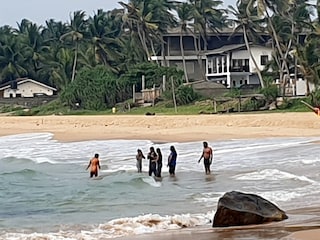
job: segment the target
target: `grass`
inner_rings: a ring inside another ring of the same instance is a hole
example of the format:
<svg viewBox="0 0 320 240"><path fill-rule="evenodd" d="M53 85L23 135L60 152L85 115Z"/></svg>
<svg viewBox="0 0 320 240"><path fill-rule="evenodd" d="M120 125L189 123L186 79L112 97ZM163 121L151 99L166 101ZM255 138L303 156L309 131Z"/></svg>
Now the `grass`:
<svg viewBox="0 0 320 240"><path fill-rule="evenodd" d="M164 101L156 104L156 106L144 107L139 107L131 108L130 111L122 108L118 108L116 114L119 115L144 115L147 113L158 115L197 115L201 113L214 113L213 105L211 100L203 100L205 101L196 102L192 104L180 106L177 106L177 109L174 108L172 103ZM14 111L10 115L22 116L45 115L112 115L112 108L101 111L90 110L76 109L71 109L67 107L62 105L57 99L45 105L26 110L27 109L9 109ZM301 103L301 99L285 100L283 104L278 110L255 111L255 113L278 112L306 112L310 111L305 105ZM219 105L217 110L221 110L220 107ZM248 111L247 113L252 113L252 111Z"/></svg>

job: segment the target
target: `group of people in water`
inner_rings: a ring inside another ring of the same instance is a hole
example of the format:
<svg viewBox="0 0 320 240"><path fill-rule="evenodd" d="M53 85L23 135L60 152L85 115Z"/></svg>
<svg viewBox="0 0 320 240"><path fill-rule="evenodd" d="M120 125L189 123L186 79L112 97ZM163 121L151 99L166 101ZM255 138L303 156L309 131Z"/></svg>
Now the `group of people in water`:
<svg viewBox="0 0 320 240"><path fill-rule="evenodd" d="M149 152L147 155L147 159L149 160L149 176L152 176L152 174L156 177L157 177L161 178L161 174L163 163L163 157L160 148L154 149L154 147L150 147ZM170 153L168 158L167 167L169 167L169 172L170 176L174 176L175 174L175 170L177 157L177 153L175 148L174 146L170 146ZM140 149L137 150L136 159L137 160L136 164L138 171L138 172L142 172L142 159L146 158Z"/></svg>
<svg viewBox="0 0 320 240"><path fill-rule="evenodd" d="M147 159L149 160L149 172L148 170L149 176L154 175L156 177L161 178L161 175L163 163L163 156L160 148L150 147L149 151L147 155ZM203 150L198 163L200 162L203 157L204 166L206 174L210 174L211 170L210 169L210 165L212 164L213 156L213 149L209 146L207 142L203 142ZM168 157L167 166L169 168L169 172L170 176L175 176L175 171L177 160L177 152L174 146L170 146L170 153ZM90 169L90 177L92 178L93 176L98 177L98 169L101 169L99 158L99 154L96 153L89 163L86 169ZM143 159L146 159L141 149L137 149L136 160L136 164L138 172L141 173L142 171L142 163Z"/></svg>

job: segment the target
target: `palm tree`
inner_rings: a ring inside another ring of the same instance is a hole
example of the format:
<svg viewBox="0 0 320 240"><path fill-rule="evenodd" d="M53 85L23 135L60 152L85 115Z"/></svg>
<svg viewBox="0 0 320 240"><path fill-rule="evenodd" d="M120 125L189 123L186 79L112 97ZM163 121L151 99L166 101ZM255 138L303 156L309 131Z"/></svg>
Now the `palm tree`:
<svg viewBox="0 0 320 240"><path fill-rule="evenodd" d="M185 79L188 84L189 81L187 71L185 58L184 51L183 34L191 31L189 30L188 30L190 26L189 25L192 19L193 19L192 10L193 9L191 5L188 3L184 2L179 6L177 8L177 12L180 22L179 20L180 28L180 47L183 63L183 67Z"/></svg>
<svg viewBox="0 0 320 240"><path fill-rule="evenodd" d="M218 33L220 29L226 26L226 15L223 10L219 9L219 7L224 2L217 0L188 0L193 7L193 21L194 43L195 49L197 53L198 57L198 63L201 70L203 67L203 63L200 57L200 52L202 49L206 51L207 49L207 31L209 30L215 33ZM200 71L203 73L203 78L205 79L204 71ZM196 34L198 34L198 40Z"/></svg>
<svg viewBox="0 0 320 240"><path fill-rule="evenodd" d="M173 15L170 11L174 5L167 0L160 0L156 1L150 0L132 0L127 4L123 2L119 2L123 7L126 11L123 17L124 27L125 29L129 29L131 32L131 37L136 37L134 33L138 35L139 43L142 47L145 53L145 60L150 60L151 54L156 55L162 43L162 33L167 31L168 27L174 25L176 21Z"/></svg>
<svg viewBox="0 0 320 240"><path fill-rule="evenodd" d="M49 45L44 43L43 38L41 34L43 27L31 22L31 21L24 19L18 25L18 29L15 30L19 35L20 43L25 45L25 49L24 54L28 59L30 67L28 67L28 76L36 79L39 81L44 81L44 79L40 79L37 73L41 68L41 61L44 61L43 53L49 49Z"/></svg>
<svg viewBox="0 0 320 240"><path fill-rule="evenodd" d="M294 3L295 0L290 1L268 0L249 0L246 11L249 16L251 15L250 10L257 6L258 16L266 19L267 29L272 37L273 43L274 41L274 46L276 51L275 58L279 67L280 78L284 85L287 83L289 75L289 67L286 58L285 54L284 49L280 41L279 35L275 28L274 21L275 20L274 16L281 16L290 10L290 6Z"/></svg>
<svg viewBox="0 0 320 240"><path fill-rule="evenodd" d="M79 45L82 40L83 40L85 32L86 32L86 26L87 22L85 19L86 15L84 11L77 11L72 14L74 15L70 17L70 24L68 25L69 31L65 34L60 37L60 40L64 41L68 41L74 44L74 58L72 72L71 82L73 82L75 78L78 57Z"/></svg>
<svg viewBox="0 0 320 240"><path fill-rule="evenodd" d="M246 47L253 62L255 66L260 82L262 88L264 88L264 83L262 75L257 62L252 53L250 45L249 40L260 39L258 31L260 32L261 30L260 23L261 25L261 20L257 15L256 7L255 9L250 9L251 16L247 16L248 11L246 11L249 6L247 6L248 1L240 0L238 0L236 4L237 9L236 9L232 6L228 6L231 11L231 13L237 18L234 21L236 25L236 27L233 32L233 33L242 31Z"/></svg>
<svg viewBox="0 0 320 240"><path fill-rule="evenodd" d="M314 20L311 30L307 36L303 44L302 44L297 40L296 50L294 51L294 55L297 59L298 65L297 63L299 69L302 73L306 81L306 87L307 91L306 94L309 95L310 93L310 83L313 83L317 88L320 83L320 65L319 61L320 51L320 43L319 39L320 35L320 1L318 0L316 5L316 9L318 13L318 18ZM300 7L294 16L301 21L297 21L298 29L301 29L301 23L306 30L309 25L310 13L308 14L309 7L303 2L300 4L307 7Z"/></svg>
<svg viewBox="0 0 320 240"><path fill-rule="evenodd" d="M126 9L126 13L124 14L123 19L125 26L130 29L130 31L136 32L138 35L140 43L146 55L146 60L150 60L150 53L148 45L150 45L151 38L154 33L158 28L158 25L152 21L152 12L149 11L147 7L148 1L131 1L127 4L123 2L118 3L123 6L124 9Z"/></svg>
<svg viewBox="0 0 320 240"><path fill-rule="evenodd" d="M217 33L224 27L226 26L226 16L225 12L221 9L219 9L223 2L218 0L190 0L190 2L194 8L193 14L194 12L194 26L195 30L199 32L200 36L200 39L202 39L204 46L203 45L204 50L207 50L207 30L209 29L214 32ZM199 49L202 49L200 45L199 44Z"/></svg>
<svg viewBox="0 0 320 240"><path fill-rule="evenodd" d="M26 49L26 45L25 47L18 38L20 37L11 33L7 35L1 36L0 43L0 77L2 80L2 82L5 82L16 79L16 78L28 76L28 72L27 58L23 55Z"/></svg>
<svg viewBox="0 0 320 240"><path fill-rule="evenodd" d="M88 21L89 37L91 39L90 43L92 46L92 52L95 59L95 64L102 64L110 68L114 72L119 72L115 63L121 56L120 50L122 46L121 38L119 38L120 34L119 30L121 25L120 19L116 16L121 16L122 11L116 10L105 12L100 8L97 13L92 17L90 17Z"/></svg>

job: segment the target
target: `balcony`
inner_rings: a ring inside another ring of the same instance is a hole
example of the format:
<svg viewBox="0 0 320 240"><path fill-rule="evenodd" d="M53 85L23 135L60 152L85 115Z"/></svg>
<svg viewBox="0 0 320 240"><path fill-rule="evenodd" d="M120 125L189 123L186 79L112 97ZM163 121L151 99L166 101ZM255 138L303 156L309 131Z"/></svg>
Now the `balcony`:
<svg viewBox="0 0 320 240"><path fill-rule="evenodd" d="M247 65L243 65L245 66L233 66L229 68L229 71L232 72L250 72L249 70L249 66Z"/></svg>

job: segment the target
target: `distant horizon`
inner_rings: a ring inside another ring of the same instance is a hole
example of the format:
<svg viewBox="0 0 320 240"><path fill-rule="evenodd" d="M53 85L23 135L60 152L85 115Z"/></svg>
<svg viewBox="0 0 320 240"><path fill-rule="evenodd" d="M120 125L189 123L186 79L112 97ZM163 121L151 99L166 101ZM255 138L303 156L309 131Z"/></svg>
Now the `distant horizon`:
<svg viewBox="0 0 320 240"><path fill-rule="evenodd" d="M0 27L7 25L15 28L23 19L27 19L36 24L44 26L46 21L52 19L56 21L69 22L71 14L76 11L81 10L85 12L88 16L92 16L96 13L98 9L102 9L108 11L117 8L123 8L118 2L120 1L124 2L128 2L128 0L92 0L88 1L82 0L70 0L66 1L60 0L53 1L35 0L12 0L8 1L6 0L2 5L0 11ZM223 7L226 7L235 3L235 0L225 0Z"/></svg>

